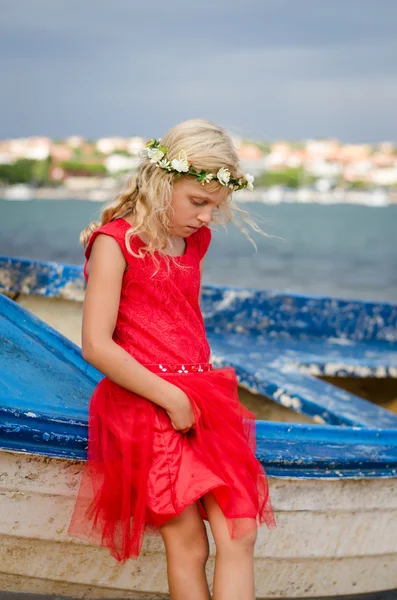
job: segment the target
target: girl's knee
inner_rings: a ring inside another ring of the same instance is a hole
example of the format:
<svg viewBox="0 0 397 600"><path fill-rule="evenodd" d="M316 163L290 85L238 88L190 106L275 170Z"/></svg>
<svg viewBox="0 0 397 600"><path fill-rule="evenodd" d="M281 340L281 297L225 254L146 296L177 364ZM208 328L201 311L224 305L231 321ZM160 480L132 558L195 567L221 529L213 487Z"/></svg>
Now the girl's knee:
<svg viewBox="0 0 397 600"><path fill-rule="evenodd" d="M161 528L161 532L165 546L168 558L183 564L206 564L209 554L209 544L205 526L200 516L192 511L189 513L185 513L182 518L178 517L174 519L166 525Z"/></svg>
<svg viewBox="0 0 397 600"><path fill-rule="evenodd" d="M189 547L188 554L189 552L189 560L198 564L205 565L209 557L209 544L208 539L206 533L205 533L194 540L192 544Z"/></svg>
<svg viewBox="0 0 397 600"><path fill-rule="evenodd" d="M215 540L217 551L223 554L228 554L232 556L236 556L253 555L254 553L257 536L257 532L253 531L247 535L233 539L223 536L221 540Z"/></svg>
<svg viewBox="0 0 397 600"><path fill-rule="evenodd" d="M196 532L195 535L193 531L189 534L176 534L171 541L166 542L166 551L168 558L182 565L205 565L209 556L209 544L206 532Z"/></svg>

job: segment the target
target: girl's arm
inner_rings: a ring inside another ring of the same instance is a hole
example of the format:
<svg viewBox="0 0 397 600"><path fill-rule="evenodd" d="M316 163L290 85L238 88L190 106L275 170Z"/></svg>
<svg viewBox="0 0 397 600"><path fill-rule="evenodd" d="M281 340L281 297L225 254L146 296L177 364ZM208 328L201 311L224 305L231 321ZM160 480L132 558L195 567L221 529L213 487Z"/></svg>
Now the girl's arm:
<svg viewBox="0 0 397 600"><path fill-rule="evenodd" d="M161 378L144 367L122 348L113 341L112 337L116 323L123 275L126 267L126 261L116 240L109 236L103 234L98 236L93 245L88 267L89 275L83 310L82 341L82 354L85 359L114 382L131 391L148 399L171 413L177 410L185 411L187 398L182 390Z"/></svg>

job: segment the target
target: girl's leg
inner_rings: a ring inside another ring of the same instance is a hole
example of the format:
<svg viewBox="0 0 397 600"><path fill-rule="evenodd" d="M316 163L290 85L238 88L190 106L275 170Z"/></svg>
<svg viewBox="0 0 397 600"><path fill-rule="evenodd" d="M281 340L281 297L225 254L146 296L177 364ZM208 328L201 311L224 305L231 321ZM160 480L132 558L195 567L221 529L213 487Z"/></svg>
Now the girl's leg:
<svg viewBox="0 0 397 600"><path fill-rule="evenodd" d="M256 539L256 531L242 538L231 539L225 518L213 495L209 493L202 498L207 514L216 545L216 552L213 593L213 600L255 600L254 565L254 550Z"/></svg>
<svg viewBox="0 0 397 600"><path fill-rule="evenodd" d="M209 547L205 526L199 512L198 505L196 503L186 508L179 516L173 518L159 529L165 545L167 564L167 573L171 600L211 600L205 572L205 565L208 559Z"/></svg>

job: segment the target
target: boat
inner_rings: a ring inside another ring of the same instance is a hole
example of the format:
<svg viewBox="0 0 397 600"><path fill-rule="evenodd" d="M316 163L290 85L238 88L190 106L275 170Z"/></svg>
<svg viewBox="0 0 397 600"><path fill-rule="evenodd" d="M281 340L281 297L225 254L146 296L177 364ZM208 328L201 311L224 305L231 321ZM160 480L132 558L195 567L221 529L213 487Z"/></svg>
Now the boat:
<svg viewBox="0 0 397 600"><path fill-rule="evenodd" d="M34 199L34 190L31 186L23 184L14 184L14 185L7 186L3 192L3 197L5 200L16 201L26 201Z"/></svg>
<svg viewBox="0 0 397 600"><path fill-rule="evenodd" d="M328 381L357 380L395 381L397 377L397 305L210 285L203 286L202 307L214 366L230 365L236 368L243 400L257 409L257 455L266 470L278 526L274 531L260 527L255 554L257 599L339 597L397 590L397 414ZM0 590L90 598L167 598L166 566L161 537L146 536L140 558L120 566L106 550L70 537L66 533L86 456L88 403L92 390L102 375L83 360L77 339L84 291L82 267L0 256L0 537ZM208 575L211 581L214 565L214 546L212 536Z"/></svg>

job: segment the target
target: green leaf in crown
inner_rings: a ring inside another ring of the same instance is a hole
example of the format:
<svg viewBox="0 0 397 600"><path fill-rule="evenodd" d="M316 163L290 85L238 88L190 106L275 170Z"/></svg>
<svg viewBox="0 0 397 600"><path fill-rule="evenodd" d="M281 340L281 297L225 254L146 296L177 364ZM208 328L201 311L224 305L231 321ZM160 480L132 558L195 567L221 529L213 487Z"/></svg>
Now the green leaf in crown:
<svg viewBox="0 0 397 600"><path fill-rule="evenodd" d="M207 173L205 172L207 171L201 170L201 172L197 174L197 180L198 182L202 182L206 177Z"/></svg>

